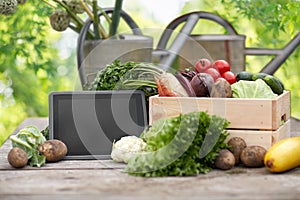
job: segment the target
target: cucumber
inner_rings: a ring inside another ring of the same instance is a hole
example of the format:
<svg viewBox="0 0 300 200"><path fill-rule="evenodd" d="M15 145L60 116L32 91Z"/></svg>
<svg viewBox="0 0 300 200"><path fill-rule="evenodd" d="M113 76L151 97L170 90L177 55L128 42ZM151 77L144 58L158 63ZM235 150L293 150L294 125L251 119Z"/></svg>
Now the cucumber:
<svg viewBox="0 0 300 200"><path fill-rule="evenodd" d="M266 77L268 75L270 75L265 73L259 72L261 73L257 73L253 74L252 79L254 81L258 79L262 79Z"/></svg>
<svg viewBox="0 0 300 200"><path fill-rule="evenodd" d="M285 88L284 85L280 80L281 79L278 79L278 78L274 76L275 79L277 79L281 85L284 91Z"/></svg>
<svg viewBox="0 0 300 200"><path fill-rule="evenodd" d="M252 79L253 74L250 72L244 71L242 71L236 74L236 81L243 80L251 81Z"/></svg>
<svg viewBox="0 0 300 200"><path fill-rule="evenodd" d="M263 79L270 87L274 93L279 95L283 93L284 88L283 85L279 79L271 75L268 75L263 78Z"/></svg>

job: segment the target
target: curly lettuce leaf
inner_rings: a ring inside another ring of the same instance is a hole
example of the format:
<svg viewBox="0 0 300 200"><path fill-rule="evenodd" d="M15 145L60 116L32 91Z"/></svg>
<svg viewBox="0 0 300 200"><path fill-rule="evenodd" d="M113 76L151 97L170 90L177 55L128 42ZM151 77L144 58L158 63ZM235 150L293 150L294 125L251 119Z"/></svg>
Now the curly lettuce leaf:
<svg viewBox="0 0 300 200"><path fill-rule="evenodd" d="M147 144L147 152L144 152L137 154L129 160L128 164L125 170L128 173L132 175L149 177L164 176L189 176L201 173L206 173L210 171L214 165L214 161L220 150L228 147L224 140L227 138L228 134L225 129L229 123L228 121L220 117L208 115L206 112L193 112L176 117L158 120L149 130L145 130L141 135Z"/></svg>
<svg viewBox="0 0 300 200"><path fill-rule="evenodd" d="M249 81L241 80L231 85L232 90L234 99L235 98L274 98L278 96L277 94L273 93L272 89L261 79L257 79L256 81Z"/></svg>

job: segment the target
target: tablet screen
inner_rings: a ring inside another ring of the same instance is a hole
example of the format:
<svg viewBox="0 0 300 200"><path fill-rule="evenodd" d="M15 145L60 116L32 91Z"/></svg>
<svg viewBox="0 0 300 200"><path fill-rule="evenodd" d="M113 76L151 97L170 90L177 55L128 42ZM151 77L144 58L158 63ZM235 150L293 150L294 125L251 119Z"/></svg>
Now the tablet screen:
<svg viewBox="0 0 300 200"><path fill-rule="evenodd" d="M132 91L122 90L120 91L93 91L71 92L55 92L50 94L49 99L50 106L49 121L50 139L58 139L64 142L68 148L68 153L66 158L82 159L87 158L93 158L98 159L110 157L111 150L113 141L116 141L122 137L128 135L132 135L139 136L147 125L147 114L144 93L141 91Z"/></svg>

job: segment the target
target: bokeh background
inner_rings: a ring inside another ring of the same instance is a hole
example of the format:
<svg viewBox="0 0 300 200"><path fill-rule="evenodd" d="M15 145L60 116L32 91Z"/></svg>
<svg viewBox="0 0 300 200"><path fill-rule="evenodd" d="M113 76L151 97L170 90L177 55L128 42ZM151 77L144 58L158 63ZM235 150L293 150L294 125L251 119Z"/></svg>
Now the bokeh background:
<svg viewBox="0 0 300 200"><path fill-rule="evenodd" d="M53 91L59 91L74 90L75 83L78 79L76 60L76 48L78 34L69 29L63 32L57 32L51 29L49 18L53 9L40 0L27 0L26 4L18 6L16 13L10 16L0 15L0 146L25 117L48 117L48 94ZM156 45L165 27L174 19L183 14L194 11L207 11L217 14L226 19L232 24L239 34L246 35L246 47L269 48L283 48L300 30L300 17L298 16L300 8L300 2L296 0L289 1L283 0L217 0L213 1L205 0L124 0L123 9L132 16L142 30L149 30L145 32L154 37L154 46ZM286 89L291 91L291 109L293 117L300 118L300 109L299 105L300 93L299 89L300 75L300 48L299 46L274 75L284 82ZM223 28L209 21L202 20L197 25L193 32L199 34L227 34ZM270 60L272 56L247 56L246 61L246 71L259 72ZM102 0L99 4L103 7L114 7L114 1L108 0ZM119 31L129 32L128 27L121 25Z"/></svg>

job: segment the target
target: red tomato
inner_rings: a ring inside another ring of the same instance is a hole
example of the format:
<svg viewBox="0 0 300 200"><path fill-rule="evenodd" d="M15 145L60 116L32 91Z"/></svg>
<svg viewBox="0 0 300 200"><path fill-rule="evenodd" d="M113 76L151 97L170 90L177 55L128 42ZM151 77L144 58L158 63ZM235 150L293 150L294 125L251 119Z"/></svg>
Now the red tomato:
<svg viewBox="0 0 300 200"><path fill-rule="evenodd" d="M206 71L207 69L212 68L212 63L210 62L211 61L205 58L201 58L203 59L198 60L195 65L195 70L197 73L201 73Z"/></svg>
<svg viewBox="0 0 300 200"><path fill-rule="evenodd" d="M213 78L216 83L216 81L217 79L221 77L221 76L218 70L214 68L210 68L206 70L205 73L210 74Z"/></svg>
<svg viewBox="0 0 300 200"><path fill-rule="evenodd" d="M228 71L224 73L223 72L222 77L227 80L230 84L232 84L236 82L236 76L233 72L229 71Z"/></svg>
<svg viewBox="0 0 300 200"><path fill-rule="evenodd" d="M216 68L220 73L221 74L226 73L224 72L230 71L230 66L228 62L224 60L216 60L213 64L213 68Z"/></svg>

